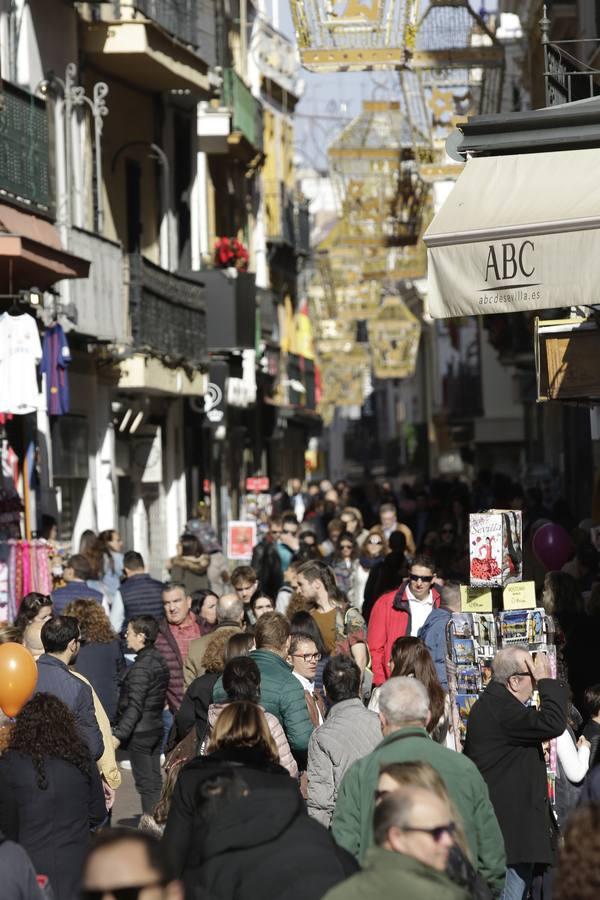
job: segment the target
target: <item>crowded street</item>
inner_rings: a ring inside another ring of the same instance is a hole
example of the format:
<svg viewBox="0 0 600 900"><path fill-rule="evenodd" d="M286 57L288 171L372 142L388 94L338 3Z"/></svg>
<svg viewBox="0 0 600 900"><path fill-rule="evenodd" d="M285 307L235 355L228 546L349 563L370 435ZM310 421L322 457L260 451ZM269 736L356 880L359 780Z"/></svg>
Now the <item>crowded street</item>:
<svg viewBox="0 0 600 900"><path fill-rule="evenodd" d="M11 0L0 5L0 900L598 900L600 896L600 275L600 17L593 0L217 0Z"/></svg>

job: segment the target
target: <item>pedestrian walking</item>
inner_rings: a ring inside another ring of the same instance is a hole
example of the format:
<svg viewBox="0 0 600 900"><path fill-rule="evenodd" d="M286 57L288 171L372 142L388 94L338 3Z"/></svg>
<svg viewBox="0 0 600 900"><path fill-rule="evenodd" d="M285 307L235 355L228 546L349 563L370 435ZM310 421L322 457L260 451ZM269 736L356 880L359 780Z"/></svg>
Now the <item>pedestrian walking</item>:
<svg viewBox="0 0 600 900"><path fill-rule="evenodd" d="M103 707L112 723L115 719L120 688L125 668L125 662L119 640L113 631L106 613L94 600L82 599L69 603L65 610L65 615L72 616L78 621L81 635L81 644L73 666L74 670L85 676L96 692Z"/></svg>
<svg viewBox="0 0 600 900"><path fill-rule="evenodd" d="M82 738L75 717L64 703L52 694L39 692L25 705L17 716L12 730L8 749L0 759L0 772L8 785L18 809L18 833L16 839L27 852L37 872L48 877L56 900L78 900L81 873L90 838L90 829L98 827L106 818L105 800L98 771Z"/></svg>
<svg viewBox="0 0 600 900"><path fill-rule="evenodd" d="M162 783L160 769L160 758L163 733L163 713L169 682L169 669L155 645L159 630L158 621L150 616L141 616L131 619L127 627L126 637L128 649L136 654L135 662L128 669L121 689L116 722L112 729L114 747L118 748L122 746L128 750L135 784L141 800L143 813L152 813L160 797Z"/></svg>
<svg viewBox="0 0 600 900"><path fill-rule="evenodd" d="M151 577L146 570L143 557L137 551L129 551L124 555L123 564L123 571L124 577L117 592L113 598L110 615L112 627L117 634L122 634L129 620L139 615L151 615L158 619L163 616L162 592L164 587L163 583Z"/></svg>
<svg viewBox="0 0 600 900"><path fill-rule="evenodd" d="M350 765L356 760L370 753L382 740L381 724L377 715L366 710L360 698L361 674L355 662L349 656L341 655L329 660L325 668L323 678L327 701L330 707L324 723L313 731L309 743L307 773L307 805L309 814L329 828L341 781Z"/></svg>

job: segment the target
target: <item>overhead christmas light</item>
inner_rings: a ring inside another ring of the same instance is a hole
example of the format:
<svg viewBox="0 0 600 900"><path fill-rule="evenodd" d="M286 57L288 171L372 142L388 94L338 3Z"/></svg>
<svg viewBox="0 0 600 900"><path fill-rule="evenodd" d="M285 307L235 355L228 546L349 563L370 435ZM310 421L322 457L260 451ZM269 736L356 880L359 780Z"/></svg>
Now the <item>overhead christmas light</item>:
<svg viewBox="0 0 600 900"><path fill-rule="evenodd" d="M314 71L358 71L382 69L395 69L406 64L414 45L417 10L416 0L289 0L302 64L308 69Z"/></svg>

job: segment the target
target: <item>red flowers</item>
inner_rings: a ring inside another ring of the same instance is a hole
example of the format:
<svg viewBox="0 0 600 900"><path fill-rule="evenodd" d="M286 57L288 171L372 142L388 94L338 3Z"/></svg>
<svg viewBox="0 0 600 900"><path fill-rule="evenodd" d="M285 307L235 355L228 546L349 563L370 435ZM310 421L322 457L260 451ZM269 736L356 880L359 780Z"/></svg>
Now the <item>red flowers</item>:
<svg viewBox="0 0 600 900"><path fill-rule="evenodd" d="M235 267L238 271L243 272L247 271L249 262L249 255L248 251L240 241L236 238L223 237L218 239L215 244L214 255L214 263L216 267L221 268Z"/></svg>

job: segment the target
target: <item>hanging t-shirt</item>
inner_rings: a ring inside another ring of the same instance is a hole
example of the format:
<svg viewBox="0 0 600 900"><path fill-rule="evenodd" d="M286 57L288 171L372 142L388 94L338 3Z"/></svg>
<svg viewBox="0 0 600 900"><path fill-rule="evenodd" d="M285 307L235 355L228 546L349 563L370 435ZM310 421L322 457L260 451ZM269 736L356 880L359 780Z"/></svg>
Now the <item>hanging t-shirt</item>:
<svg viewBox="0 0 600 900"><path fill-rule="evenodd" d="M42 356L42 350L36 320L29 313L15 316L4 313L0 318L0 412L18 414L24 414L37 411L39 404L39 394L36 367Z"/></svg>
<svg viewBox="0 0 600 900"><path fill-rule="evenodd" d="M53 415L63 415L68 413L70 409L69 389L67 369L72 360L67 339L62 328L58 323L46 329L43 340L43 352L40 372L46 375L46 381L48 414Z"/></svg>

